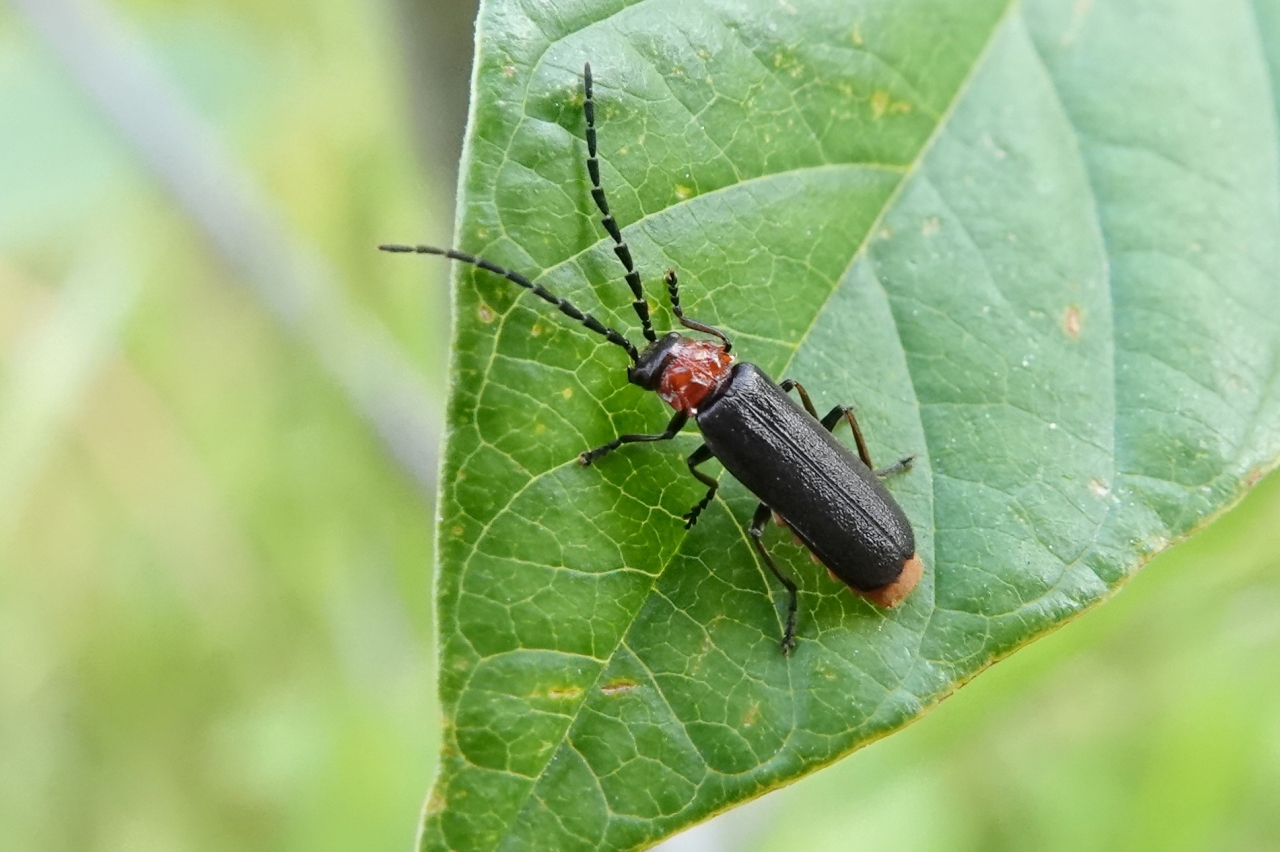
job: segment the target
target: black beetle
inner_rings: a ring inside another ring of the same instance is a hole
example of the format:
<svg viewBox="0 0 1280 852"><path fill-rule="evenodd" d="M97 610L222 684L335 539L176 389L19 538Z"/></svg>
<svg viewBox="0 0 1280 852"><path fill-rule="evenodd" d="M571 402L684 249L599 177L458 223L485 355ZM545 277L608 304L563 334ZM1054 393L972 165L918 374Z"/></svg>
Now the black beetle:
<svg viewBox="0 0 1280 852"><path fill-rule="evenodd" d="M770 515L787 528L834 577L879 606L893 607L911 592L923 571L909 520L878 479L909 468L911 456L884 470L876 471L851 408L838 405L820 420L804 387L789 378L778 385L752 363L733 363L730 340L719 330L683 316L675 272L667 271L665 278L673 314L685 328L715 336L716 342L691 338L676 332L657 337L630 251L610 210L600 180L590 64L584 67L584 107L591 192L621 263L648 346L641 352L623 335L518 273L463 252L427 246L383 245L378 248L391 252L436 254L464 262L504 277L559 308L561 312L626 350L632 361L628 381L656 393L676 411L661 434L626 434L580 455L579 462L586 466L626 443L670 440L693 418L706 442L686 459L691 473L709 488L705 496L684 517L689 529L716 494L718 481L696 468L713 457L760 500L749 530L756 549L789 593L788 614L781 646L785 654L794 647L798 586L778 568L760 539ZM853 428L857 457L835 439L831 432L842 418ZM788 394L797 390L803 409Z"/></svg>

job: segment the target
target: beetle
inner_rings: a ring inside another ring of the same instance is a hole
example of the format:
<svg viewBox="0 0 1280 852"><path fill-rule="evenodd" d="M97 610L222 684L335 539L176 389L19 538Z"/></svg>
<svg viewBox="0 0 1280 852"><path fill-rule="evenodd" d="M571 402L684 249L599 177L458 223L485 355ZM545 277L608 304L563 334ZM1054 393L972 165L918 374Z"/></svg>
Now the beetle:
<svg viewBox="0 0 1280 852"><path fill-rule="evenodd" d="M714 458L761 501L748 528L752 543L771 572L788 591L787 615L781 646L785 655L794 649L798 601L797 584L777 566L761 538L770 517L786 528L832 576L880 607L893 607L909 594L924 573L909 520L880 480L885 476L910 469L911 456L886 469L876 471L852 408L838 404L820 419L805 387L792 378L776 383L754 364L734 361L731 340L719 329L686 317L681 307L677 274L669 269L664 278L673 315L683 327L715 339L694 338L673 330L659 338L654 329L641 280L602 187L598 156L592 72L588 62L583 71L585 132L592 197L623 269L647 346L641 351L623 334L517 272L459 250L422 245L381 245L381 251L439 255L486 270L528 290L627 353L631 360L627 374L628 382L655 393L675 411L664 431L656 434L625 434L580 454L579 463L589 466L625 444L672 440L692 419L705 441L686 459L690 473L708 488L703 498L684 515L686 529L691 529L715 497L720 483L698 467ZM832 433L842 419L850 425L858 454L851 453ZM798 393L800 405L789 393Z"/></svg>

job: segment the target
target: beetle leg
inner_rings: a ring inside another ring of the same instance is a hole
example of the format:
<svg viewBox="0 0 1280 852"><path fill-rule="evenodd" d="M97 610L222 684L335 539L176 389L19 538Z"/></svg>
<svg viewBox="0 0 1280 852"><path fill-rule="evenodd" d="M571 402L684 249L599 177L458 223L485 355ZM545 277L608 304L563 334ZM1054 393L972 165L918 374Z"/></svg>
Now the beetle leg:
<svg viewBox="0 0 1280 852"><path fill-rule="evenodd" d="M885 477L908 471L913 463L915 456L907 456L900 459L895 463L885 468L873 471L877 477Z"/></svg>
<svg viewBox="0 0 1280 852"><path fill-rule="evenodd" d="M624 434L605 444L580 454L579 463L585 466L589 465L600 458L627 443L660 441L673 439L688 421L688 415L683 412L676 412L663 433L654 435L642 434Z"/></svg>
<svg viewBox="0 0 1280 852"><path fill-rule="evenodd" d="M833 431L842 417L850 423L861 460L879 477L885 477L909 470L915 456L905 456L889 467L877 470L872 463L852 407L836 406L822 419L822 423L829 431Z"/></svg>
<svg viewBox="0 0 1280 852"><path fill-rule="evenodd" d="M859 425L853 412L853 407L849 406L837 405L821 421L824 427L833 432L842 417L850 424L860 459L869 469L876 470L872 461Z"/></svg>
<svg viewBox="0 0 1280 852"><path fill-rule="evenodd" d="M708 487L708 491L701 501L683 516L686 522L684 527L689 530L697 521L700 514L713 500L718 488L718 481L707 474L697 470L697 466L713 459L713 454L705 443L687 458L687 464L691 473L704 484Z"/></svg>
<svg viewBox="0 0 1280 852"><path fill-rule="evenodd" d="M879 477L885 477L909 470L915 457L907 456L900 459L894 464L882 469L875 469L870 457L863 437L852 407L836 406L820 421L829 431L833 431L842 417L848 421L852 429L861 460Z"/></svg>
<svg viewBox="0 0 1280 852"><path fill-rule="evenodd" d="M822 425L832 433L842 417L848 421L852 430L860 459L880 478L909 470L915 456L907 456L887 468L876 470L872 462L863 436L852 407L836 406L821 420ZM817 413L805 388L797 380L787 379L780 383L781 390L788 392L794 389L798 392L805 409L816 419Z"/></svg>
<svg viewBox="0 0 1280 852"><path fill-rule="evenodd" d="M782 573L764 546L762 540L763 530L772 515L771 508L761 502L755 513L749 529L749 533L756 548L771 571L787 589L789 594L788 611L781 645L784 655L795 648L795 629L798 604L798 590L795 582Z"/></svg>
<svg viewBox="0 0 1280 852"><path fill-rule="evenodd" d="M780 384L781 389L785 392L790 392L793 388L798 392L805 410L816 419L818 418L817 412L807 392L801 383L793 379L785 379ZM832 427L823 420L823 424L830 432Z"/></svg>

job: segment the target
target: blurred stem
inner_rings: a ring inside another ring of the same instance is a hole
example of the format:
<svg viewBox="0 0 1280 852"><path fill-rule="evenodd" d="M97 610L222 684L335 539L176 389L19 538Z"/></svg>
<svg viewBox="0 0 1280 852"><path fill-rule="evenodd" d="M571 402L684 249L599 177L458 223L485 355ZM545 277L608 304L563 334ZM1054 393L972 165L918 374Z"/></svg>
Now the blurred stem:
<svg viewBox="0 0 1280 852"><path fill-rule="evenodd" d="M428 499L433 499L441 414L426 385L382 325L347 299L335 271L315 249L285 225L281 215L253 179L228 153L214 129L198 114L109 7L89 0L11 0L11 4L34 28L75 81L130 144L217 251L286 331L305 341L356 410L369 422L392 456Z"/></svg>
<svg viewBox="0 0 1280 852"><path fill-rule="evenodd" d="M116 348L120 330L136 303L139 289L136 275L127 274L118 257L94 251L89 260L78 264L57 294L57 302L49 318L17 342L7 362L0 386L6 390L0 397L0 552L4 549L21 516L25 501L58 439L88 388L94 383L101 365Z"/></svg>
<svg viewBox="0 0 1280 852"><path fill-rule="evenodd" d="M409 106L413 116L417 151L424 171L435 176L440 192L447 195L452 211L469 102L470 75L474 49L474 25L478 9L478 0L395 0L394 4L399 25L396 30L411 98Z"/></svg>

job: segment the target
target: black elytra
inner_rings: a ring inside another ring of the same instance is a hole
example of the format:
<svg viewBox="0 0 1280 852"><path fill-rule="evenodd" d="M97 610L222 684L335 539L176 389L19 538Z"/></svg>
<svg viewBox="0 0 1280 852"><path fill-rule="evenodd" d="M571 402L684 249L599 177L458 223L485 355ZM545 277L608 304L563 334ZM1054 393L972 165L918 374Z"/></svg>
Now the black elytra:
<svg viewBox="0 0 1280 852"><path fill-rule="evenodd" d="M591 194L624 272L647 345L641 351L621 332L606 325L519 273L464 252L421 245L383 245L378 248L388 252L436 254L478 267L526 288L590 330L628 352L628 382L657 393L675 412L663 433L626 434L580 455L579 462L588 466L624 444L672 440L692 418L705 442L686 459L690 472L708 488L705 496L684 517L690 529L717 494L718 481L697 467L714 458L761 501L748 528L755 547L769 569L788 590L787 615L781 644L784 654L796 647L797 584L781 571L762 542L763 530L771 516L789 529L814 558L857 593L883 607L893 607L910 593L924 571L907 517L879 479L910 468L910 456L884 470L875 470L852 408L838 405L820 420L804 387L792 379L776 383L754 364L733 361L729 338L717 328L684 317L675 271L667 271L665 281L674 317L687 329L714 336L716 343L673 332L657 337L639 276L620 228L610 210L600 178L591 67L584 66L584 115ZM857 449L856 456L831 433L842 419L850 424ZM789 393L795 390L801 405Z"/></svg>

